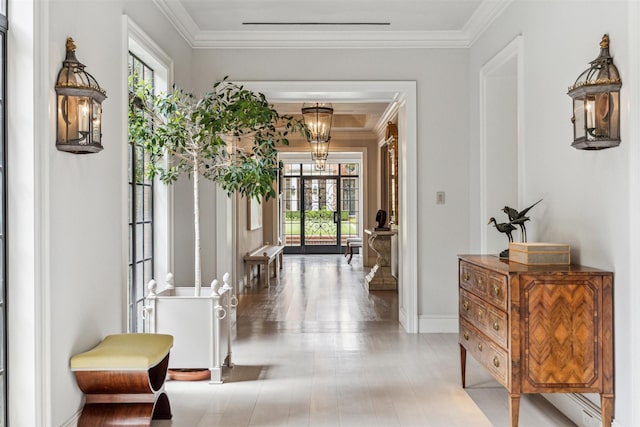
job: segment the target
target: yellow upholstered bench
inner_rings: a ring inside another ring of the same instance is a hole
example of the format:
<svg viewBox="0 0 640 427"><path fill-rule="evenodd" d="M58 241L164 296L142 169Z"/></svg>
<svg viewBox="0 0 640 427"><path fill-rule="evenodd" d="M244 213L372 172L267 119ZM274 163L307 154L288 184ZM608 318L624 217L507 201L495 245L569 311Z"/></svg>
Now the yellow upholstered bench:
<svg viewBox="0 0 640 427"><path fill-rule="evenodd" d="M77 426L151 426L151 419L171 419L171 412L168 398L164 391L164 386L173 339L172 335L156 334L119 334L108 336L94 348L86 352L73 356L70 361L71 369L74 373L79 387L85 395L85 403Z"/></svg>

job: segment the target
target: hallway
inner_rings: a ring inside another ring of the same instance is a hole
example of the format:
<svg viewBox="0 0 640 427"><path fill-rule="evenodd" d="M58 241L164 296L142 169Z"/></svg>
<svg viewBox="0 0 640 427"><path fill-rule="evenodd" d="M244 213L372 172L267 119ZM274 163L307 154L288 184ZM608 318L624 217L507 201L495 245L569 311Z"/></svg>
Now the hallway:
<svg viewBox="0 0 640 427"><path fill-rule="evenodd" d="M456 334L405 334L397 321L397 293L384 291L369 292L365 289L361 256L355 255L350 266L341 255L287 256L279 283L272 283L270 289L256 285L239 295L237 330L233 350L234 368L226 372L224 385L170 381L166 384L174 415L173 421L155 421L152 425L189 427L202 426L370 426L461 427L508 426L507 392L469 357L467 371L467 390L460 388L459 351ZM539 395L522 397L520 416L520 427L567 426L574 425Z"/></svg>

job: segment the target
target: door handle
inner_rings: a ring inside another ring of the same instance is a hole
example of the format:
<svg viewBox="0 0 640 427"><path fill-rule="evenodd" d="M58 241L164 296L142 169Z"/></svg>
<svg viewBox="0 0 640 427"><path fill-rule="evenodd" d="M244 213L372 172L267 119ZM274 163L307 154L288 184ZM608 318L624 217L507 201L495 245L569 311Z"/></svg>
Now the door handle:
<svg viewBox="0 0 640 427"><path fill-rule="evenodd" d="M339 220L339 213L338 211L334 211L333 215L333 219L334 223L336 223L337 224Z"/></svg>

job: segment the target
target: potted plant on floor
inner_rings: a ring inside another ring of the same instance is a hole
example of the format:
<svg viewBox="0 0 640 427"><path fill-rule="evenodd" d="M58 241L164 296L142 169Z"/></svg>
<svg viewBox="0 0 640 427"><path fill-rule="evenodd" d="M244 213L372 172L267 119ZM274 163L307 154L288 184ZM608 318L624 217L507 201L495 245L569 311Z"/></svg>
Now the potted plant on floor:
<svg viewBox="0 0 640 427"><path fill-rule="evenodd" d="M194 214L194 288L168 289L162 292L151 292L153 311L148 316L152 331L174 334L175 344L172 353L172 367L192 368L201 366L178 366L200 356L195 348L199 345L195 336L198 330L207 329L203 334L208 344L218 326L214 325L220 316L220 296L228 287L213 289L201 296L199 184L201 177L215 182L231 196L237 194L260 201L275 196L274 182L278 172L277 146L288 144L287 136L290 132L303 130L302 122L289 116L280 116L263 94L255 93L225 79L214 84L212 91L198 97L176 88L170 93L153 94L151 86L133 76L128 87L132 88L129 99L129 138L138 146L143 147L149 160L147 174L150 179L157 177L166 184L172 184L182 175L188 175L193 182ZM221 349L212 343L204 346L209 349L213 346L219 357ZM210 325L213 330L202 327L194 328L194 324ZM203 307L201 315L195 314L198 306ZM201 302L207 298L213 298L213 302ZM209 362L217 357L205 357ZM181 308L170 308L179 303Z"/></svg>

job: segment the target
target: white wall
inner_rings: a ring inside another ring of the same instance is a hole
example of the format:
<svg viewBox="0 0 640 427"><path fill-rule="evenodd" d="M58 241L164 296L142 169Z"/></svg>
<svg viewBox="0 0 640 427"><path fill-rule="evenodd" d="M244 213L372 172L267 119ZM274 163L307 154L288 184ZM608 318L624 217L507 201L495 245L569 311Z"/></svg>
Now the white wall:
<svg viewBox="0 0 640 427"><path fill-rule="evenodd" d="M218 50L195 50L193 72L195 84L203 91L215 80L228 75L231 80L254 81L403 80L416 80L418 89L418 229L419 239L418 250L419 314L445 318L454 329L457 324L457 266L456 255L468 249L468 166L467 124L468 108L467 83L468 52L464 49L344 49L312 49ZM440 190L447 191L447 205L435 205L435 193Z"/></svg>
<svg viewBox="0 0 640 427"><path fill-rule="evenodd" d="M106 334L124 332L126 327L126 209L126 99L126 41L122 35L122 14L127 13L171 55L177 64L175 74L177 81L189 82L190 49L164 20L151 1L126 2L110 0L36 2L33 11L23 2L10 2L9 8L16 10L11 27L14 49L10 58L23 57L22 68L9 75L8 86L21 95L11 99L25 99L24 105L43 112L43 120L12 120L8 150L12 160L21 157L25 147L35 147L31 167L13 169L9 185L10 205L21 210L11 209L8 220L12 230L31 217L35 236L17 229L13 234L12 258L9 264L9 294L14 296L9 307L14 323L10 330L9 346L26 352L9 358L10 384L10 425L62 425L80 408L82 396L69 369L69 356L92 347ZM107 92L108 98L104 103L103 132L104 152L90 155L73 155L55 150L55 99L54 82L65 55L65 39L73 36L77 46L77 56ZM35 277L18 280L29 252L35 255ZM16 326L24 315L30 315L36 320L32 337ZM24 347L28 341L36 350L31 353ZM31 363L32 374L22 375ZM36 295L29 301L24 295ZM36 53L29 58L29 48ZM36 28L28 28L31 20ZM28 354L37 354L34 361Z"/></svg>
<svg viewBox="0 0 640 427"><path fill-rule="evenodd" d="M15 231L10 241L10 320L25 322L26 334L12 327L9 345L17 344L10 360L12 425L61 425L78 410L82 398L67 367L70 356L95 344L104 334L125 331L126 246L124 160L126 111L124 44L121 34L122 13L128 14L174 59L176 84L201 93L214 81L228 74L232 80L416 80L418 89L418 262L419 312L426 324L439 318L455 325L457 317L457 253L478 250L480 227L486 227L486 218L478 217L478 73L481 66L520 33L524 34L525 92L525 200L545 199L536 209L530 229L530 239L566 241L574 247L574 260L616 272L616 416L619 426L630 427L639 423L631 417L633 387L626 373L632 371L630 343L639 326L628 327L632 311L628 227L631 220L628 201L629 151L627 120L623 117L622 146L601 152L584 152L571 149L570 102L565 89L598 53L597 46L602 34L608 31L623 83L628 70L627 3L634 0L589 2L589 8L577 8L574 1L516 1L470 49L427 49L199 50L192 52L150 1L99 0L35 2L35 12L24 2L14 0L9 9L32 17L34 26L12 24L11 49L23 49L22 68L9 76L13 99L27 98L9 130L9 156L26 169L10 173L10 230L24 224L26 232ZM64 41L69 34L76 39L78 56L110 96L104 103L104 152L77 157L54 150L54 81L64 55ZM176 225L176 273L188 275L189 229L191 221ZM184 212L191 212L189 182L181 182L175 189L175 203ZM48 98L49 123L29 120L30 106L39 107ZM37 377L26 369L38 361L14 352L18 350L49 355L47 366L33 366ZM43 92L31 92L31 73L47 81ZM435 191L446 191L446 205L435 205ZM45 386L42 403L33 389L41 382ZM215 236L217 224L213 220L204 233ZM38 65L41 49L50 57ZM214 193L207 209L215 209ZM35 34L41 29L46 33L42 39ZM35 350L25 340L35 340ZM215 258L215 247L206 250ZM43 11L44 24L37 17ZM595 22L592 26L574 23Z"/></svg>
<svg viewBox="0 0 640 427"><path fill-rule="evenodd" d="M629 280L630 268L628 227L630 220L637 220L639 212L634 212L635 219L630 219L628 194L629 166L629 146L638 142L627 139L629 119L637 115L637 104L622 117L622 143L619 148L593 152L572 149L571 102L566 89L599 53L599 42L605 32L611 37L611 50L623 80L622 97L626 96L624 83L628 73L627 1L590 2L579 8L575 1L516 1L491 26L470 49L470 142L471 233L472 251L480 248L480 227L486 227L487 218L479 218L479 175L477 130L479 125L478 94L478 77L480 68L519 34L523 34L525 71L524 86L524 201L545 200L531 212L531 224L528 228L529 241L552 241L572 244L572 261L615 272L615 349L616 425L630 427L640 422L632 419L632 385L628 374L632 369L630 342L639 325L630 325L632 284Z"/></svg>

